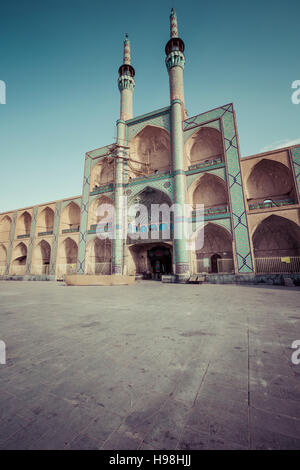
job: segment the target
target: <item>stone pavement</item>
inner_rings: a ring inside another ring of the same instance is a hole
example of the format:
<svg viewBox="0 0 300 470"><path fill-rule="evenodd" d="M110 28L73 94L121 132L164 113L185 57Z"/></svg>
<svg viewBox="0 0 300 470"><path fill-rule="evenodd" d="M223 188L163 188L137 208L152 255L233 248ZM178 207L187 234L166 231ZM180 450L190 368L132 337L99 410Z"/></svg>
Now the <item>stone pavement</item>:
<svg viewBox="0 0 300 470"><path fill-rule="evenodd" d="M0 340L5 341L7 349L7 365L0 365L0 449L9 449L300 449L300 367L291 363L291 343L300 337L300 288L223 285L177 285L146 281L131 286L99 287L69 287L53 282L0 282Z"/></svg>

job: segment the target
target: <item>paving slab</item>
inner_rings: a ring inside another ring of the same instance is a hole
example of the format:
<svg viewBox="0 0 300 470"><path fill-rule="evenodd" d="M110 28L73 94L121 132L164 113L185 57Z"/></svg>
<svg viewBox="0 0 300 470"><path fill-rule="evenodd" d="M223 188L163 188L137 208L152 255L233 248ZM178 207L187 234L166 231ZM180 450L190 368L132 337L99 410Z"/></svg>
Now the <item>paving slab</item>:
<svg viewBox="0 0 300 470"><path fill-rule="evenodd" d="M300 289L276 286L200 285L177 285L143 280L130 286L68 286L54 282L0 281L0 339L6 343L7 363L0 366L0 449L155 449L300 449L300 365L292 364L292 342L300 338Z"/></svg>

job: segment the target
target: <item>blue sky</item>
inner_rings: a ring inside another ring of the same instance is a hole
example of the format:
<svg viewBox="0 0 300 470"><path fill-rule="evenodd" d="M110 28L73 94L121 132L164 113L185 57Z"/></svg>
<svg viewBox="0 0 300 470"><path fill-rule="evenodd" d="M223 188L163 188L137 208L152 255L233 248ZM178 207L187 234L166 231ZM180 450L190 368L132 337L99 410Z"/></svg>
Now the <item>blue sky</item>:
<svg viewBox="0 0 300 470"><path fill-rule="evenodd" d="M115 124L119 114L119 92L117 86L117 71L122 62L122 46L125 33L129 33L132 49L132 61L136 71L136 86L134 94L134 116L169 105L168 77L164 62L164 47L169 37L169 15L172 5L177 11L180 35L186 44L185 91L186 106L190 117L229 102L234 103L237 114L241 153L245 156L300 140L300 105L291 104L291 83L300 78L299 61L299 24L300 0L275 0L243 2L232 0L211 2L168 0L137 1L67 0L12 0L0 3L0 79L7 83L7 104L0 106L0 145L1 167L0 212L81 194L85 151L114 142Z"/></svg>

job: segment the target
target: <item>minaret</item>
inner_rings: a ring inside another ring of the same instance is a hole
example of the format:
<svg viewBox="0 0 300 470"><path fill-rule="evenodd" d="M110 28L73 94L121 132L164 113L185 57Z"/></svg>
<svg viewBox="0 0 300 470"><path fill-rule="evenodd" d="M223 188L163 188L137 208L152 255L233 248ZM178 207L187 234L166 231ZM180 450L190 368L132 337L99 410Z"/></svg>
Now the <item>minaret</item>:
<svg viewBox="0 0 300 470"><path fill-rule="evenodd" d="M185 226L187 222L185 210L186 198L186 182L184 152L184 144L182 122L185 117L183 77L183 71L185 60L184 53L184 43L178 36L177 16L173 8L170 17L170 39L166 45L165 49L166 55L166 64L169 75L170 88L171 136L171 144L173 175L173 185L175 209L174 218L175 225L173 245L173 259L175 266L175 272L178 282L184 282L189 275L189 253L187 248L187 244Z"/></svg>
<svg viewBox="0 0 300 470"><path fill-rule="evenodd" d="M130 42L128 38L128 34L126 34L124 44L124 48L123 63L120 67L118 73L119 73L118 84L121 96L120 105L120 119L125 121L130 119L133 117L132 108L132 98L133 92L135 85L134 77L135 75L135 71L131 64Z"/></svg>
<svg viewBox="0 0 300 470"><path fill-rule="evenodd" d="M173 8L172 8L170 16L170 39L167 43L165 49L166 57L165 61L169 75L170 99L170 104L175 99L180 99L182 103L182 113L185 118L184 98L184 94L183 73L185 61L184 50L185 47L182 39L178 37L178 28L177 17L175 12Z"/></svg>
<svg viewBox="0 0 300 470"><path fill-rule="evenodd" d="M115 160L115 215L115 237L112 244L112 274L123 274L123 240L122 236L124 232L124 224L122 208L123 184L123 175L126 141L126 120L133 118L132 107L132 97L135 84L134 78L135 70L131 65L130 48L130 42L128 38L128 34L125 36L123 62L119 69L118 85L120 92L120 118L117 122L117 150Z"/></svg>

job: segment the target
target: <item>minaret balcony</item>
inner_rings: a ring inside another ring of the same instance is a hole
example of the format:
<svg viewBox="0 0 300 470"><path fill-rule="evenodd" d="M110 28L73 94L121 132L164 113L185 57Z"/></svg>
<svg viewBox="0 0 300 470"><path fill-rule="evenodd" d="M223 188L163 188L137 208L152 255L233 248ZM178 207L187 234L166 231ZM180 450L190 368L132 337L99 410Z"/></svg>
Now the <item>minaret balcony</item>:
<svg viewBox="0 0 300 470"><path fill-rule="evenodd" d="M124 89L128 89L133 90L135 86L135 83L134 78L129 75L120 75L118 79L118 86L120 91L122 91Z"/></svg>
<svg viewBox="0 0 300 470"><path fill-rule="evenodd" d="M185 61L185 57L183 53L182 52L178 50L174 50L168 54L165 60L166 66L168 70L175 66L179 66L183 69L184 69Z"/></svg>

